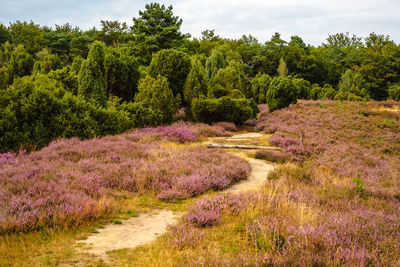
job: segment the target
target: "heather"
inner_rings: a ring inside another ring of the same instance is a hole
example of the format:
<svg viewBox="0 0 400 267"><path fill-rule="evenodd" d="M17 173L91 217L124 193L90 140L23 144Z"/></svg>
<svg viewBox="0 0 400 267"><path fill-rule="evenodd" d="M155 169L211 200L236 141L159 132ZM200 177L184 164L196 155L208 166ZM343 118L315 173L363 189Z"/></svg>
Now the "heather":
<svg viewBox="0 0 400 267"><path fill-rule="evenodd" d="M364 186L372 192L385 192L393 194L400 190L398 183L398 177L400 177L399 161L400 147L400 112L390 111L390 107L399 106L397 102L368 102L364 104L357 102L310 101L302 101L297 105L261 116L257 127L273 134L270 140L271 144L281 146L296 159L303 160L311 156L313 160L314 168L327 168L341 177L354 177L359 173L365 182Z"/></svg>
<svg viewBox="0 0 400 267"><path fill-rule="evenodd" d="M271 113L264 107L259 119L258 129L271 133L269 144L283 148L283 152L255 151L247 154L260 159L279 163L275 169L267 175L267 181L259 191L242 194L220 194L203 197L192 204L179 225L187 231L185 236L175 230L168 233L168 243L163 241L121 255L134 263L150 265L168 259L170 266L397 266L400 261L400 249L399 152L399 103L393 101L360 103L324 101L299 101L298 104ZM181 246L170 246L172 239Z"/></svg>
<svg viewBox="0 0 400 267"><path fill-rule="evenodd" d="M67 225L75 225L98 218L116 209L116 192L151 193L166 201L175 201L195 196L210 190L221 190L238 181L246 178L250 170L249 165L243 160L218 150L210 150L197 146L184 146L179 144L197 141L204 134L227 135L222 128L204 125L196 125L192 123L177 123L166 127L139 129L122 135L91 139L82 141L76 138L53 141L49 146L39 151L28 154L21 152L17 155L11 153L1 154L0 159L1 168L0 173L0 232L26 231L42 227L53 227Z"/></svg>

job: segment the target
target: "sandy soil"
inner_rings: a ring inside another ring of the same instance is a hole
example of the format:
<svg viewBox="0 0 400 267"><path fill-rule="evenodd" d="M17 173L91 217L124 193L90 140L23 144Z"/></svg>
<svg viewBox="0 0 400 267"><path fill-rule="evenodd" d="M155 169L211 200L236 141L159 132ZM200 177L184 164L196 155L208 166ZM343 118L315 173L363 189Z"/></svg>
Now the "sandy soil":
<svg viewBox="0 0 400 267"><path fill-rule="evenodd" d="M255 190L261 188L265 182L268 174L270 172L275 168L275 166L263 160L248 158L245 153L234 153L237 155L248 160L251 166L252 170L250 175L248 179L236 184L227 190L233 192L242 192L250 190Z"/></svg>
<svg viewBox="0 0 400 267"><path fill-rule="evenodd" d="M158 210L151 213L144 214L127 220L123 220L121 224L111 224L102 229L96 230L99 232L88 237L89 238L78 243L83 243L87 246L81 247L84 251L99 257L107 261L107 251L117 250L125 248L134 248L154 240L159 236L163 234L167 231L167 226L176 222L180 216L180 215L169 210Z"/></svg>

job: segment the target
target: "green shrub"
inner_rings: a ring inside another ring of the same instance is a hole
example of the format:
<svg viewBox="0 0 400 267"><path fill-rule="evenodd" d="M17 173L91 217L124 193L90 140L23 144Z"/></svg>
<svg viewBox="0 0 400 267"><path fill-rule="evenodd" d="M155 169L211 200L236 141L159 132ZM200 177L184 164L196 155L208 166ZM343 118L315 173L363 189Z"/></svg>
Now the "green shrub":
<svg viewBox="0 0 400 267"><path fill-rule="evenodd" d="M192 110L193 116L196 121L209 123L223 121L232 122L237 124L241 124L245 121L249 119L254 117L258 112L257 104L253 100L249 100L244 98L235 99L227 96L216 99L209 99L202 97L193 100L192 105Z"/></svg>
<svg viewBox="0 0 400 267"><path fill-rule="evenodd" d="M83 62L79 73L78 80L78 93L88 101L93 101L98 104L104 107L106 104L107 97L106 88L105 65L104 64L104 46L101 42L96 41L92 45L89 52L88 58Z"/></svg>
<svg viewBox="0 0 400 267"><path fill-rule="evenodd" d="M173 116L179 108L179 101L180 97L175 98L166 78L160 75L156 78L148 76L140 80L138 87L138 92L135 97L135 101L139 103L143 103L152 109L156 112L160 112L163 116L163 123L171 122Z"/></svg>
<svg viewBox="0 0 400 267"><path fill-rule="evenodd" d="M294 78L296 79L293 79L294 86L296 87L297 91L298 99L309 99L310 97L310 93L312 88L311 84L307 80Z"/></svg>
<svg viewBox="0 0 400 267"><path fill-rule="evenodd" d="M286 77L275 77L271 82L271 84L266 96L266 100L268 105L269 111L272 112L275 110L287 107L291 104L297 103L297 89L295 85L291 76Z"/></svg>
<svg viewBox="0 0 400 267"><path fill-rule="evenodd" d="M392 99L396 101L400 101L400 85L392 85L392 86L388 88L390 89L388 91L390 99Z"/></svg>
<svg viewBox="0 0 400 267"><path fill-rule="evenodd" d="M169 83L169 86L176 97L179 93L183 97L183 89L187 76L191 69L191 59L186 53L173 49L164 49L153 55L153 57L149 67L149 73L154 79L159 75L166 77Z"/></svg>
<svg viewBox="0 0 400 267"><path fill-rule="evenodd" d="M256 76L251 82L252 87L252 91L253 97L258 104L265 104L266 102L266 94L270 85L271 81L272 80L270 76L266 74L260 74L260 73L256 75Z"/></svg>
<svg viewBox="0 0 400 267"><path fill-rule="evenodd" d="M192 57L192 66L191 70L186 79L183 92L184 96L184 101L190 105L192 99L197 98L201 95L207 96L208 81L205 69L200 61L199 57Z"/></svg>
<svg viewBox="0 0 400 267"><path fill-rule="evenodd" d="M342 95L348 95L349 98L356 99L360 98L363 99L367 100L370 98L366 82L361 75L349 69L342 76L338 86L339 92L343 92L344 94Z"/></svg>

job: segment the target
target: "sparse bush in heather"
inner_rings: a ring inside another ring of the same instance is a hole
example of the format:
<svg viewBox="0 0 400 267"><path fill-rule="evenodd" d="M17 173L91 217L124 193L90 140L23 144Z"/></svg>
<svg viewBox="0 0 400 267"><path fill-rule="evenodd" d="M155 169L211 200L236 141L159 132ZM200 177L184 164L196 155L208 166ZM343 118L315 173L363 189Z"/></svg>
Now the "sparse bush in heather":
<svg viewBox="0 0 400 267"><path fill-rule="evenodd" d="M219 122L213 125L221 127L225 130L228 131L237 132L238 130L238 129L235 124L228 122Z"/></svg>

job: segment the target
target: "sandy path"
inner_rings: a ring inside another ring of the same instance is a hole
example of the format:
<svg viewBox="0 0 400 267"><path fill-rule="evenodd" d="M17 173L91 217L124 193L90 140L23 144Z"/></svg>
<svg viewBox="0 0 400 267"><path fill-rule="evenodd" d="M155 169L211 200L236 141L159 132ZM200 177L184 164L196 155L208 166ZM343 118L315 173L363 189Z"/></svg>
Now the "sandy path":
<svg viewBox="0 0 400 267"><path fill-rule="evenodd" d="M245 180L239 183L234 185L226 191L231 192L241 192L251 190L255 190L261 188L265 182L268 174L270 172L276 167L263 160L248 158L246 154L242 153L235 153L235 155L239 156L245 159L250 163L252 170L250 175L247 180Z"/></svg>
<svg viewBox="0 0 400 267"><path fill-rule="evenodd" d="M159 236L163 234L167 231L167 226L176 222L180 216L180 215L169 210L158 210L151 213L144 214L127 220L122 221L122 224L111 224L102 229L98 229L98 233L89 236L88 239L79 241L79 243L82 243L86 245L83 249L87 252L103 259L103 260L107 260L107 251L117 250L125 248L134 248L154 240Z"/></svg>
<svg viewBox="0 0 400 267"><path fill-rule="evenodd" d="M141 245L147 244L166 232L168 226L177 222L181 215L168 210L158 210L151 213L144 214L127 220L122 221L122 224L111 224L102 229L98 229L98 233L91 235L85 240L78 242L86 245L81 247L82 251L86 252L108 261L107 251L117 250L125 248L134 248ZM242 152L236 153L230 152L249 161L252 169L250 176L245 180L229 188L226 192L241 192L249 190L254 190L262 187L266 179L267 174L274 169L274 165L268 163L262 160L248 158L246 154ZM230 141L239 141L245 139L257 138L263 135L256 133L247 133L245 134L238 134L226 139Z"/></svg>

